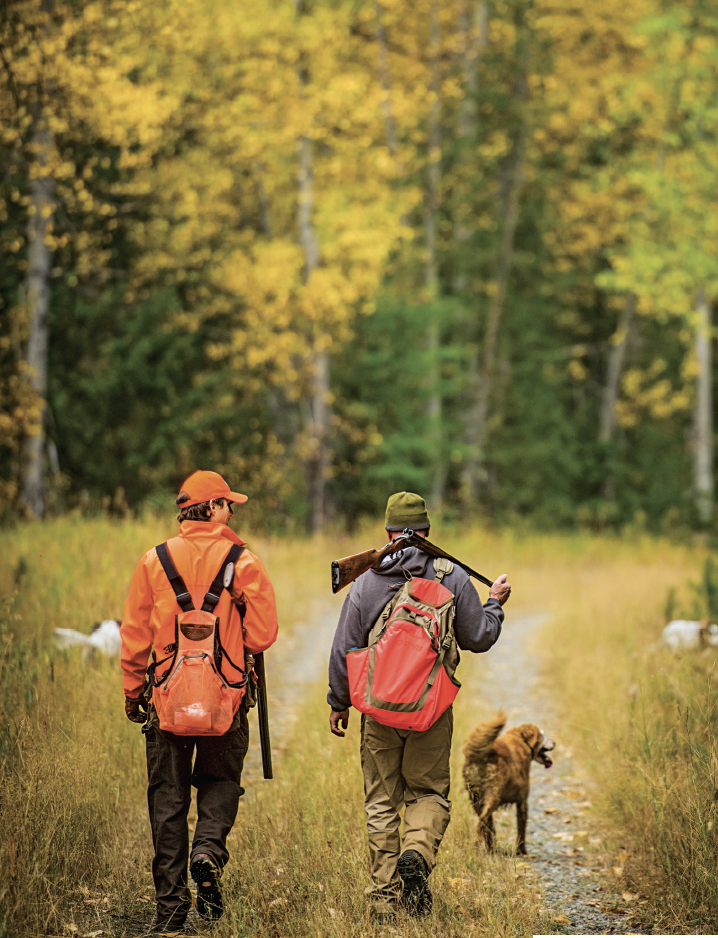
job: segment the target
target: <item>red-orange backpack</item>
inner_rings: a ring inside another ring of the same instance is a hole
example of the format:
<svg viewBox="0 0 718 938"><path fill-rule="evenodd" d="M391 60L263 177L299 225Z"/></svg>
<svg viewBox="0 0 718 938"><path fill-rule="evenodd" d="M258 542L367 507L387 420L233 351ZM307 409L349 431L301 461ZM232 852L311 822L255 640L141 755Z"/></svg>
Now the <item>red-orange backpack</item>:
<svg viewBox="0 0 718 938"><path fill-rule="evenodd" d="M453 563L437 557L434 561L436 579L413 578L401 586L398 592L386 606L370 633L367 648L351 649L346 655L351 701L356 710L371 716L383 725L404 729L423 731L431 727L453 702L461 685L453 678L459 657L453 627L455 612L454 596L440 581L453 570Z"/></svg>
<svg viewBox="0 0 718 938"><path fill-rule="evenodd" d="M206 594L200 611L194 608L192 598L168 551L166 544L161 544L155 550L173 589L182 613L175 616L175 640L173 654L159 662L153 661L149 669L150 682L153 688L152 701L157 711L161 730L180 735L222 735L228 731L247 685L247 673L230 659L221 642L219 618L213 614L223 589L230 587L236 563L243 549L241 545L232 546ZM222 663L225 657L234 670L241 673L241 680L230 682L222 672ZM157 678L157 670L169 660L168 668Z"/></svg>

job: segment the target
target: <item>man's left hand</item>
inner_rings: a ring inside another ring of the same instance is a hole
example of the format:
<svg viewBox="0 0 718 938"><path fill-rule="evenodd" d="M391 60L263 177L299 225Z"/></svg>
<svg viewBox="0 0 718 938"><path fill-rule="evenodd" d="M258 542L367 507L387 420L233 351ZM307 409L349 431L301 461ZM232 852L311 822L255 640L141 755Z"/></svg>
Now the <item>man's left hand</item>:
<svg viewBox="0 0 718 938"><path fill-rule="evenodd" d="M130 698L125 696L125 712L128 719L134 723L143 724L147 721L148 705L146 700L142 695L138 698Z"/></svg>

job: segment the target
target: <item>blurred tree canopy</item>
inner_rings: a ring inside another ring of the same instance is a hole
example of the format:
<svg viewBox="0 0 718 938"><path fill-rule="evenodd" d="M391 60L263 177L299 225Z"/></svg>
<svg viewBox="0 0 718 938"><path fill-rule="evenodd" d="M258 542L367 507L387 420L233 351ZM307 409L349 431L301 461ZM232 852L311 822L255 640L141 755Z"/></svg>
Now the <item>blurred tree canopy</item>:
<svg viewBox="0 0 718 938"><path fill-rule="evenodd" d="M585 0L242 0L7 0L0 9L0 490L5 506L33 515L84 503L126 511L171 493L194 468L216 468L252 497L256 519L280 529L379 514L390 491L406 488L424 493L449 516L527 517L542 525L713 524L713 309L718 293L718 14L706 0Z"/></svg>

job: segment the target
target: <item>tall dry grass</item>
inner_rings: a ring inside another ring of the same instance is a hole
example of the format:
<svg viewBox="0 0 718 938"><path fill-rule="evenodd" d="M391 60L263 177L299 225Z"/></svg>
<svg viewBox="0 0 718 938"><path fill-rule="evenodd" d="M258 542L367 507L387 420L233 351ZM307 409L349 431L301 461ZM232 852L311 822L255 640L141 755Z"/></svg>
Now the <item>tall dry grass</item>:
<svg viewBox="0 0 718 938"><path fill-rule="evenodd" d="M142 552L176 531L170 516L129 522L69 517L3 532L0 585L0 936L53 935L136 934L152 920L151 844L146 817L144 754L140 732L124 718L120 674L116 663L84 660L81 653L56 651L49 637L57 625L88 631L93 621L120 615L132 570ZM715 706L712 652L675 657L656 647L668 586L682 586L701 571L703 551L640 537L629 540L584 535L546 536L436 529L433 538L486 574L510 573L515 587L509 610L553 612L542 641L547 681L556 702L568 717L569 733L605 792L602 806L616 833L616 845L630 847L624 875L641 889L660 888L676 922L700 924L715 922ZM316 686L296 705L300 716L274 782L258 784L242 808L232 839L233 860L228 872L228 917L216 928L219 935L357 936L373 934L362 893L368 877L355 713L350 737L342 742L329 736L323 686ZM529 869L504 856L487 858L475 848L475 819L457 779L459 752L454 755L453 818L435 875L436 911L430 922L410 925L420 935L525 935L558 930L538 912L543 903ZM380 526L344 539L251 539L250 543L265 561L276 586L283 630L308 628L329 591L329 559L382 541ZM478 717L461 706L457 706L456 740L459 744Z"/></svg>
<svg viewBox="0 0 718 938"><path fill-rule="evenodd" d="M679 931L700 927L715 931L718 924L718 887L715 874L718 857L718 765L716 649L672 653L659 643L668 599L674 613L703 614L701 591L692 586L701 579L706 550L645 539L626 542L618 540L591 542L575 558L558 555L554 616L541 637L546 677L567 722L571 738L599 784L601 809L613 832L612 845L621 852L622 885L653 899L660 895L660 907L667 923Z"/></svg>
<svg viewBox="0 0 718 938"><path fill-rule="evenodd" d="M137 876L146 872L148 844L144 822L144 754L141 736L124 715L120 672L116 662L86 659L79 649L57 650L50 639L55 627L69 627L88 633L94 621L121 616L131 574L142 552L175 533L177 526L171 516L140 521L118 521L70 516L41 524L23 525L4 532L0 576L0 880L0 935L60 933L69 900L84 896L90 885L115 879L146 890L147 883ZM285 630L309 610L327 579L330 545L294 543L249 539L272 573ZM136 830L144 830L139 844Z"/></svg>
<svg viewBox="0 0 718 938"><path fill-rule="evenodd" d="M151 847L146 816L144 754L141 733L124 718L120 673L116 663L84 659L80 651L57 651L50 640L57 625L87 632L94 621L120 615L132 570L142 552L177 529L172 517L129 521L69 517L6 531L0 567L0 831L0 936L59 935L136 935L152 922L153 898L150 875ZM374 935L362 892L368 880L356 714L346 741L329 736L324 682L296 703L299 719L274 782L257 785L243 806L232 839L233 860L228 872L228 912L217 935ZM416 933L522 935L548 930L529 869L505 857L487 859L475 847L475 820L464 793L456 786L453 818L435 877L436 911L431 922L417 926ZM329 560L370 544L381 544L381 528L346 539L249 540L266 564L277 590L282 629L312 628L313 617L329 593ZM457 718L457 741L471 728Z"/></svg>

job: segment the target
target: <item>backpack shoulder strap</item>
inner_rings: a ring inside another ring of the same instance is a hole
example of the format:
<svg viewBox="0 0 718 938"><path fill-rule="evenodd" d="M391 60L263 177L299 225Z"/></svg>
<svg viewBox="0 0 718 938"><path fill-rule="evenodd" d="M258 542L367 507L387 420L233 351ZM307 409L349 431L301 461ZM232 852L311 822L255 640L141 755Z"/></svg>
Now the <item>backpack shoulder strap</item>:
<svg viewBox="0 0 718 938"><path fill-rule="evenodd" d="M209 612L213 612L220 599L223 587L229 589L231 585L231 577L227 577L229 584L225 587L225 574L229 565L235 565L241 554L244 549L244 545L235 545L231 547L213 581L208 591L205 595L202 607L202 611Z"/></svg>
<svg viewBox="0 0 718 938"><path fill-rule="evenodd" d="M183 612L188 612L194 609L192 598L169 553L166 542L156 546L156 552L165 573L175 594L178 603Z"/></svg>
<svg viewBox="0 0 718 938"><path fill-rule="evenodd" d="M441 583L443 580L444 576L451 574L454 568L454 564L446 558L441 557L433 558L433 565L435 572L435 580Z"/></svg>

